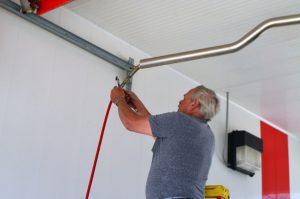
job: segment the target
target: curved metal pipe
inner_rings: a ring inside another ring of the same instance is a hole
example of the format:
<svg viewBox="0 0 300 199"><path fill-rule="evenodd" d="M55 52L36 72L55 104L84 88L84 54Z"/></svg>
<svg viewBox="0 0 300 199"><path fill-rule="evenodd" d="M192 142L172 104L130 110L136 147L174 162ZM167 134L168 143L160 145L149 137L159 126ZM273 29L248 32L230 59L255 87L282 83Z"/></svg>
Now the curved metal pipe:
<svg viewBox="0 0 300 199"><path fill-rule="evenodd" d="M273 18L264 21L258 25L245 35L241 38L235 42L223 45L212 47L196 50L184 52L172 54L156 57L144 59L140 60L140 63L136 66L133 69L123 82L122 81L121 87L124 87L128 81L132 78L135 73L140 69L148 68L158 66L188 61L194 60L202 58L215 56L232 53L237 51L244 47L253 41L262 33L266 30L272 27L282 26L295 24L300 23L300 14L295 14L297 15L292 15Z"/></svg>
<svg viewBox="0 0 300 199"><path fill-rule="evenodd" d="M122 89L127 83L133 76L140 68L140 65L138 65L133 68L133 69L125 79L120 86Z"/></svg>
<svg viewBox="0 0 300 199"><path fill-rule="evenodd" d="M258 25L244 36L240 39L235 42L229 44L213 47L196 50L167 55L140 60L140 65L139 63L141 69L152 67L170 64L194 60L207 57L215 56L232 53L239 50L256 39L261 33L268 29L272 27L282 26L300 23L300 14L295 14L297 15L292 15L273 18L266 20Z"/></svg>

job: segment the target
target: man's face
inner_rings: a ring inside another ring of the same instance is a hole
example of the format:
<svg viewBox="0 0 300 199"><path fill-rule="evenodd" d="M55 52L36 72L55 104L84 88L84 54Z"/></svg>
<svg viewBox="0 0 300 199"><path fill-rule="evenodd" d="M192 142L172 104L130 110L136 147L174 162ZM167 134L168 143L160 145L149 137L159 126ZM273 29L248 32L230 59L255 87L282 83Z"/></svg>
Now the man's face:
<svg viewBox="0 0 300 199"><path fill-rule="evenodd" d="M194 92L194 90L192 89L190 90L185 94L184 93L184 97L179 103L178 108L178 112L187 113L189 113L190 109L190 106L192 102L191 98Z"/></svg>

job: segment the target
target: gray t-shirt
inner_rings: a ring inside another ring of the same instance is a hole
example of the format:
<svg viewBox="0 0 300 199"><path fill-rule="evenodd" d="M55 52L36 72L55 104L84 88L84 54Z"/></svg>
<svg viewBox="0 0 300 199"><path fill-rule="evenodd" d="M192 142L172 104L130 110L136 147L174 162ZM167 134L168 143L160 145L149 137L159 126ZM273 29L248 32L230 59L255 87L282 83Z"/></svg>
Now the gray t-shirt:
<svg viewBox="0 0 300 199"><path fill-rule="evenodd" d="M214 136L208 124L204 121L179 112L172 112L154 116L149 119L153 135L156 139L152 149L153 155L151 166L147 180L146 191L146 199L161 199L171 197L187 197L195 199L202 199L204 196L204 189L212 159L214 148Z"/></svg>

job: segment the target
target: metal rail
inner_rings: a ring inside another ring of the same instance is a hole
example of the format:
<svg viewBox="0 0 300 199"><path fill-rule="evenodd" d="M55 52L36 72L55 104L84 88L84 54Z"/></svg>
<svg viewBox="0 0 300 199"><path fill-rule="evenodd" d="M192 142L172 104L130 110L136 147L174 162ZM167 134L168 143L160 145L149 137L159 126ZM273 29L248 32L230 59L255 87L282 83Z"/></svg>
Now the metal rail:
<svg viewBox="0 0 300 199"><path fill-rule="evenodd" d="M95 45L80 37L66 30L47 20L34 14L24 14L20 12L21 8L19 5L9 0L0 0L0 7L1 7L8 11L42 28L71 43L108 62L118 67L123 70L130 71L134 66L127 61L124 60Z"/></svg>
<svg viewBox="0 0 300 199"><path fill-rule="evenodd" d="M258 25L240 39L232 43L227 44L213 47L196 50L167 55L140 60L140 63L137 65L123 82L122 85L125 85L128 80L140 69L148 68L158 66L176 63L194 60L209 57L215 56L232 53L237 51L241 49L253 41L262 33L266 30L272 27L275 27L295 24L300 23L300 14L295 14L297 15L292 15L273 18L264 21Z"/></svg>

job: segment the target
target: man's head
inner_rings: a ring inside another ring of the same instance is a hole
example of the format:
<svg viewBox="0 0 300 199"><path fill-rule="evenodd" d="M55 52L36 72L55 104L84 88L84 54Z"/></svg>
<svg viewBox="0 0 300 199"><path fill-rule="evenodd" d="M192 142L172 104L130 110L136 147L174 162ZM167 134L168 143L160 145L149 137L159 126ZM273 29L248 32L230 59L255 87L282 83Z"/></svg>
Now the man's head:
<svg viewBox="0 0 300 199"><path fill-rule="evenodd" d="M179 102L178 111L192 116L198 117L205 120L209 120L217 114L219 110L219 100L216 95L214 91L203 86L199 86L190 90L185 94L183 99Z"/></svg>

